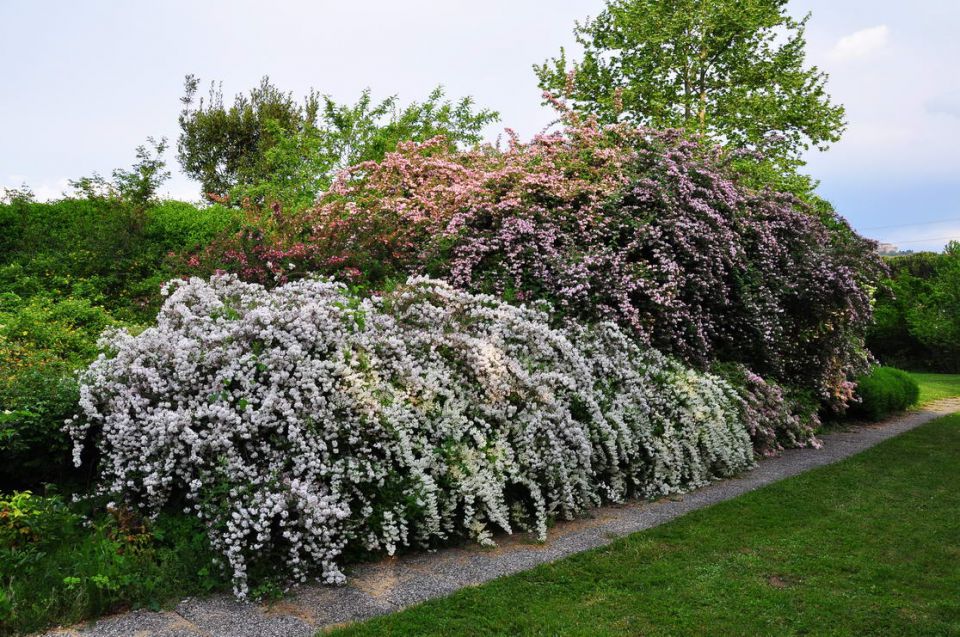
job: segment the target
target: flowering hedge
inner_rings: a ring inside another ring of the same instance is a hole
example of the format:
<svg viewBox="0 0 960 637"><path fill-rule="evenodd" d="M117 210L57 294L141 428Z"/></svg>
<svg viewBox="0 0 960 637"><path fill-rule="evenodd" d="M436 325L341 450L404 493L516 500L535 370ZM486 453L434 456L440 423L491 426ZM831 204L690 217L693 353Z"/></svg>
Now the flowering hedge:
<svg viewBox="0 0 960 637"><path fill-rule="evenodd" d="M791 391L764 379L743 366L726 364L715 366L715 371L735 388L742 399L741 417L754 445L755 454L764 457L774 457L787 448L811 447L820 448L821 444L814 434L821 424L818 414L818 402L791 395Z"/></svg>
<svg viewBox="0 0 960 637"><path fill-rule="evenodd" d="M460 291L434 279L416 278L380 297L359 299L339 284L307 278L269 290L226 275L173 283L156 325L135 336L119 330L105 335L106 350L81 377L81 416L69 425L78 464L85 443L98 448L104 488L152 512L171 504L186 506L206 522L213 547L222 552L233 574L238 595L246 594L249 568L259 557L283 563L298 579L317 568L329 583L343 580L338 563L347 547L391 552L406 545L429 545L462 535L487 543L495 530L529 529L543 539L550 518L569 518L603 502L682 491L743 470L753 463L752 441L742 420L746 405L727 381L689 369L637 343L613 324L552 326L542 311Z"/></svg>
<svg viewBox="0 0 960 637"><path fill-rule="evenodd" d="M705 148L674 131L660 132L618 125L600 126L587 122L522 143L512 137L507 148L452 152L439 140L422 144L403 144L381 162L367 162L344 172L317 208L306 215L271 219L271 230L254 241L213 248L213 262L265 283L281 282L313 270L375 285L413 273L445 278L462 289L499 295L509 300L548 299L561 314L589 321L613 320L646 343L703 369L716 360L742 363L765 378L812 391L821 399L842 404L851 396L851 379L866 369L869 357L862 336L871 318L869 291L883 267L869 242L857 236L834 212L810 207L785 194L742 187L722 150Z"/></svg>

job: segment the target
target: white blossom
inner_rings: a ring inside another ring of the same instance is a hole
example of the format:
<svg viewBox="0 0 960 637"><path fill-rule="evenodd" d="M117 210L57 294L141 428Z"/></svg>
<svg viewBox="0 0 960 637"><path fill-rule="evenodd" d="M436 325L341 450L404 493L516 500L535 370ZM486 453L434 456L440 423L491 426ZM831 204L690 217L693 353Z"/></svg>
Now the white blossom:
<svg viewBox="0 0 960 637"><path fill-rule="evenodd" d="M751 442L739 415L741 402L729 385L715 376L689 370L654 351L642 349L614 325L555 327L544 312L457 290L442 282L420 277L379 298L358 299L339 284L307 279L269 290L225 276L170 283L156 325L135 336L120 330L107 333L101 341L106 351L81 375L81 417L66 425L75 442L75 462L88 439L100 450L103 489L153 512L185 495L187 507L204 520L212 543L232 570L237 595L246 596L249 565L259 555L283 555L288 573L297 580L316 568L329 584L345 580L338 563L347 545L391 553L405 546L431 546L461 534L488 544L496 532L528 528L543 540L550 518L571 518L600 503L680 492L753 465Z"/></svg>

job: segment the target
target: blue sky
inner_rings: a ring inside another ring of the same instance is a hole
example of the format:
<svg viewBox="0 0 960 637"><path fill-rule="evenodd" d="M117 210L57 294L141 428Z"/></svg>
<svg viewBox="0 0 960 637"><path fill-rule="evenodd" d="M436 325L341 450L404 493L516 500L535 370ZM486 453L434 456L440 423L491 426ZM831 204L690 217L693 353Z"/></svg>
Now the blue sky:
<svg viewBox="0 0 960 637"><path fill-rule="evenodd" d="M552 113L541 106L531 66L572 44L572 22L600 11L603 0L488 0L482 3L467 0L243 1L102 1L0 0L0 58L6 62L0 106L0 186L31 185L41 198L59 195L69 179L131 164L135 147L149 135L175 137L184 74L222 81L227 95L246 90L268 73L278 85L301 96L312 86L342 101L351 101L367 86L379 97L397 93L403 101L422 98L434 85L444 84L451 96L473 95L479 104L499 110L504 119L489 135L508 125L527 137L551 121ZM960 237L960 41L953 32L960 19L960 1L948 0L792 0L793 14L814 13L808 31L809 59L830 74L829 91L848 108L849 129L844 139L825 154L810 154L808 171L821 181L821 191L862 233L910 249L940 249L948 239ZM178 174L166 189L171 196L197 199L197 186Z"/></svg>

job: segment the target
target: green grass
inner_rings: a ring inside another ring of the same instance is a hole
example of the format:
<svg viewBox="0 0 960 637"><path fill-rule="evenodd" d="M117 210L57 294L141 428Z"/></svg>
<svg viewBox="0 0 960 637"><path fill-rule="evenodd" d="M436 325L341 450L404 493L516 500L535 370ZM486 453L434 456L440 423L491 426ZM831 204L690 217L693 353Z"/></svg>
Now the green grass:
<svg viewBox="0 0 960 637"><path fill-rule="evenodd" d="M940 399L960 396L960 374L918 373L910 371L910 375L920 384L920 393L919 404L924 405Z"/></svg>
<svg viewBox="0 0 960 637"><path fill-rule="evenodd" d="M391 635L886 635L960 635L960 470L960 418L959 414L935 421L835 465L824 467L693 513L665 525L619 540L611 545L544 566L336 632L338 636Z"/></svg>

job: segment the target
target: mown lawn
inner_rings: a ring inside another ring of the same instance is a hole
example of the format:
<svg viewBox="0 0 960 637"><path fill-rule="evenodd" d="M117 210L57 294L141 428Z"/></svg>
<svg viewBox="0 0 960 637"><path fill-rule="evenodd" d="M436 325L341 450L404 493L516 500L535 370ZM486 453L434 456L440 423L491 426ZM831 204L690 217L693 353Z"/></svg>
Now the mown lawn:
<svg viewBox="0 0 960 637"><path fill-rule="evenodd" d="M960 374L951 374L921 373L911 372L910 375L917 381L920 386L920 395L919 402L921 406L940 399L951 397L960 396Z"/></svg>
<svg viewBox="0 0 960 637"><path fill-rule="evenodd" d="M335 635L811 635L960 635L960 417L959 413L931 423L838 464L818 469L686 516L671 523L618 541L611 545L394 614L340 630ZM946 389L939 383L926 383L925 400Z"/></svg>

